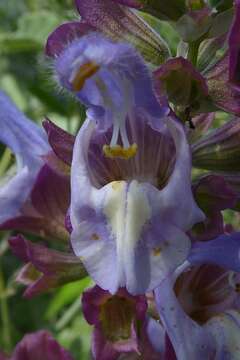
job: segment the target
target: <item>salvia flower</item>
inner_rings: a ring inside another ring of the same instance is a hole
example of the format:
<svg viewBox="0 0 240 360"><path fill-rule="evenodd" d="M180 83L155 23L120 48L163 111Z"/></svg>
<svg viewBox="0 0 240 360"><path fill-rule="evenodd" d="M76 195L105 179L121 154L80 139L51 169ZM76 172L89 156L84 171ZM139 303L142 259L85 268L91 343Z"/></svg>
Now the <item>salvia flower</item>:
<svg viewBox="0 0 240 360"><path fill-rule="evenodd" d="M126 287L131 294L143 293L154 288L170 272L185 259L190 247L190 241L185 232L205 217L195 204L191 191L190 167L191 163L190 151L183 126L172 116L165 118L169 108L160 106L154 94L150 75L141 57L129 45L113 43L99 35L94 33L76 40L63 50L55 60L55 70L59 83L72 92L88 107L86 120L79 132L74 145L71 173L71 204L70 217L73 229L71 236L73 249L83 262L87 270L100 287L114 293L121 287Z"/></svg>
<svg viewBox="0 0 240 360"><path fill-rule="evenodd" d="M160 118L167 113L168 109L160 107L153 93L150 75L142 59L132 47L127 44L116 44L106 39L97 33L93 33L77 39L62 51L55 61L55 67L56 77L60 84L75 94L81 102L88 106L87 117L95 119L102 130L106 129L113 125L113 132L109 147L107 144L103 149L107 156L114 157L114 155L126 158L132 157L135 153L137 149L136 144L130 144L126 132L126 119L129 114L134 112L134 106L140 107L149 114L148 119L156 128L161 126ZM119 136L122 142L122 147L118 142Z"/></svg>

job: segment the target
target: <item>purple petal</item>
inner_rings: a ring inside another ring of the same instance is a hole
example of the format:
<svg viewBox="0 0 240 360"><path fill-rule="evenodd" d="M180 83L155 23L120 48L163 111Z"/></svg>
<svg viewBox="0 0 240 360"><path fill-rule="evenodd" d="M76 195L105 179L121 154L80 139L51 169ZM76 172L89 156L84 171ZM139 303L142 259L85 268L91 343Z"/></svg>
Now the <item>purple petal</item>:
<svg viewBox="0 0 240 360"><path fill-rule="evenodd" d="M155 122L160 123L159 119L168 113L168 108L160 106L153 91L151 75L139 54L132 47L125 43L114 43L101 35L96 33L92 33L81 38L73 43L65 49L55 61L55 67L56 77L62 86L75 94L81 102L85 104L88 108L87 115L97 121L101 129L105 129L119 120L124 119L134 106L141 107L153 117L157 118ZM80 76L80 84L75 85L75 81L79 77ZM85 75L84 70L86 66L90 74ZM126 56L128 59L127 66L125 62ZM101 86L97 86L100 82Z"/></svg>
<svg viewBox="0 0 240 360"><path fill-rule="evenodd" d="M76 0L76 6L84 22L93 27L115 41L122 41L130 43L137 47L147 61L155 65L158 65L164 61L169 55L169 51L165 43L158 34L151 30L149 26L136 14L126 7L122 7L111 0L90 0L86 1Z"/></svg>
<svg viewBox="0 0 240 360"><path fill-rule="evenodd" d="M240 278L240 274L235 274L216 265L202 265L200 266L195 266L184 272L179 276L174 286L175 293L180 303L184 310L192 319L201 324L205 323L214 316L223 312L231 308L239 309L238 298L239 296L237 292L238 284Z"/></svg>
<svg viewBox="0 0 240 360"><path fill-rule="evenodd" d="M68 282L78 280L86 276L86 272L78 258L70 253L64 253L56 250L50 249L44 246L32 243L20 235L10 238L9 242L11 249L16 256L26 263L31 263L35 269L39 272L39 276L30 284L24 294L26 297L30 297L46 291ZM25 277L20 273L18 281ZM26 276L26 267L24 270Z"/></svg>
<svg viewBox="0 0 240 360"><path fill-rule="evenodd" d="M0 360L10 360L10 358L6 355L4 353L0 352Z"/></svg>
<svg viewBox="0 0 240 360"><path fill-rule="evenodd" d="M205 101L208 94L208 90L206 82L202 75L195 69L189 61L181 57L178 58L170 59L158 68L154 73L155 88L159 94L159 97L162 97L165 93L170 103L171 102L182 107L192 107L193 111L198 111L200 107L203 100Z"/></svg>
<svg viewBox="0 0 240 360"><path fill-rule="evenodd" d="M138 351L138 340L136 330L136 322L141 320L145 320L147 305L146 300L144 296L135 297L130 295L124 288L119 289L117 293L113 296L108 292L103 290L97 286L84 292L82 299L83 312L86 319L91 325L95 325L93 336L92 350L96 359L115 359L117 355L122 352L133 352Z"/></svg>
<svg viewBox="0 0 240 360"><path fill-rule="evenodd" d="M234 191L230 187L224 179L223 177L215 175L208 175L201 178L193 187L194 196L198 204L202 210L206 213L219 211L234 207L236 200L236 195Z"/></svg>
<svg viewBox="0 0 240 360"><path fill-rule="evenodd" d="M15 153L17 161L17 174L10 179L0 190L0 208L5 211L0 212L0 223L1 223L19 214L19 211L21 207L26 200L32 188L38 172L43 163L42 157L49 151L49 147L43 131L35 124L29 120L22 114L5 94L0 92L0 106L1 110L0 119L0 125L1 129L0 136L0 140L5 144Z"/></svg>
<svg viewBox="0 0 240 360"><path fill-rule="evenodd" d="M107 342L101 330L97 327L93 330L92 339L92 343L91 348L93 356L94 359L99 360L117 360L119 357L119 352L115 350L111 343Z"/></svg>
<svg viewBox="0 0 240 360"><path fill-rule="evenodd" d="M71 239L75 254L80 257L89 273L99 286L113 293L120 287L126 287L131 294L141 294L156 287L166 276L185 260L189 250L190 240L184 233L194 224L204 219L203 214L196 205L191 190L191 177L190 170L191 162L189 148L183 126L174 119L169 118L167 124L173 137L177 151L177 157L173 171L166 186L160 190L147 183L141 183L135 180L127 182L122 180L113 182L99 189L93 186L90 179L86 158L90 140L95 128L91 121L86 121L82 127L75 141L73 156L71 184L72 188L71 211L71 221L73 228Z"/></svg>
<svg viewBox="0 0 240 360"><path fill-rule="evenodd" d="M189 129L188 132L188 141L192 144L193 144L203 136L206 135L207 132L210 128L213 122L215 117L215 113L211 112L213 113L207 113L199 115L193 118L192 120L194 127L194 129Z"/></svg>
<svg viewBox="0 0 240 360"><path fill-rule="evenodd" d="M213 337L204 329L188 317L183 310L175 296L170 279L166 279L155 291L156 303L159 314L176 353L178 360L195 359L193 360L211 359L214 353L214 344Z"/></svg>
<svg viewBox="0 0 240 360"><path fill-rule="evenodd" d="M234 208L236 204L238 198L237 194L222 176L212 175L206 175L199 179L199 180L193 187L194 196L199 206L204 212L206 216L204 223L198 224L193 228L191 233L194 239L198 241L208 240L213 239L225 232L224 231L224 227L223 218L221 211L229 208Z"/></svg>
<svg viewBox="0 0 240 360"><path fill-rule="evenodd" d="M49 36L45 47L45 54L51 57L55 57L59 55L65 48L66 46L76 39L77 39L86 34L92 31L95 31L95 28L89 25L82 22L80 22L74 21L76 22L71 22L65 23L61 25L52 32Z"/></svg>
<svg viewBox="0 0 240 360"><path fill-rule="evenodd" d="M229 79L232 84L238 89L239 92L240 88L240 74L239 76L240 70L240 29L239 25L240 21L240 2L239 0L235 0L234 2L235 8L235 15L229 35L229 40L228 38L229 44Z"/></svg>
<svg viewBox="0 0 240 360"><path fill-rule="evenodd" d="M138 9L140 9L144 6L141 4L141 0L113 0L113 1L126 6Z"/></svg>
<svg viewBox="0 0 240 360"><path fill-rule="evenodd" d="M239 338L240 334L240 319L239 312L231 310L213 318L206 324L206 328L213 336L216 342L216 359L228 359L237 360L240 356Z"/></svg>
<svg viewBox="0 0 240 360"><path fill-rule="evenodd" d="M10 359L11 360L69 360L73 360L72 356L64 348L59 345L47 331L42 330L37 332L26 335L24 337L17 345Z"/></svg>
<svg viewBox="0 0 240 360"><path fill-rule="evenodd" d="M75 137L57 126L52 122L48 119L43 122L43 126L48 136L48 141L57 157L67 164L67 165L71 165L72 159L72 154Z"/></svg>
<svg viewBox="0 0 240 360"><path fill-rule="evenodd" d="M162 0L161 3L150 1L152 0L113 0L113 1L126 6L138 9L151 14L152 15L164 20L171 20L175 21L179 18L186 12L186 8L185 3L183 0Z"/></svg>
<svg viewBox="0 0 240 360"><path fill-rule="evenodd" d="M213 240L205 242L199 242L194 244L189 255L188 259L190 263L198 265L206 263L207 264L215 264L230 270L238 272L240 271L240 259L239 255L240 247L240 233L236 232L229 235L222 235Z"/></svg>
<svg viewBox="0 0 240 360"><path fill-rule="evenodd" d="M204 74L206 76L208 88L209 90L209 94L214 104L219 108L227 112L233 113L238 116L240 115L240 94L238 90L234 89L232 85L229 82L228 76L229 68L229 55L227 54L220 60Z"/></svg>
<svg viewBox="0 0 240 360"><path fill-rule="evenodd" d="M237 202L235 205L234 210L235 208L238 212L240 208L240 173L236 172L237 173L223 172L222 172L218 175L222 176L230 187L235 193L237 197Z"/></svg>
<svg viewBox="0 0 240 360"><path fill-rule="evenodd" d="M64 240L68 239L68 234L65 228L65 219L70 203L70 181L69 177L60 175L53 170L48 165L44 165L38 175L28 200L21 208L20 215L12 218L2 223L0 229L5 230L12 229L30 232L45 237L56 239Z"/></svg>
<svg viewBox="0 0 240 360"><path fill-rule="evenodd" d="M0 124L1 130L0 137L0 141L10 148L17 156L17 159L24 165L35 167L41 162L40 157L49 151L49 148L46 137L43 130L32 121L28 119L4 93L0 91L0 106L1 110L0 119Z"/></svg>
<svg viewBox="0 0 240 360"><path fill-rule="evenodd" d="M176 119L169 117L167 124L170 130L176 146L177 156L174 169L170 178L165 188L161 192L161 202L166 207L165 216L169 216L174 224L180 228L186 230L191 228L195 223L203 221L205 217L196 204L191 189L191 158L189 145L188 145L185 132L182 124Z"/></svg>

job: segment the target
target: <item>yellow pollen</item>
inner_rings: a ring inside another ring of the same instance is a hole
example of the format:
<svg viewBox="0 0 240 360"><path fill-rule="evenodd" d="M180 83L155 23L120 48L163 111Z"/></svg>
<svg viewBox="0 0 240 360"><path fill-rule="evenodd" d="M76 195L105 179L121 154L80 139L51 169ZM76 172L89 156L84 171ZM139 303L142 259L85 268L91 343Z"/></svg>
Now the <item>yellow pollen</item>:
<svg viewBox="0 0 240 360"><path fill-rule="evenodd" d="M93 233L91 237L92 240L99 240L100 238L98 234L97 233Z"/></svg>
<svg viewBox="0 0 240 360"><path fill-rule="evenodd" d="M106 145L106 143L103 147L103 151L106 157L113 158L121 158L127 160L131 158L136 155L137 149L137 144L133 143L135 144L133 144L127 148L125 148L119 145L114 146Z"/></svg>
<svg viewBox="0 0 240 360"><path fill-rule="evenodd" d="M160 255L162 250L161 251L161 247L155 247L157 248L153 248L153 255L155 256L159 256Z"/></svg>
<svg viewBox="0 0 240 360"><path fill-rule="evenodd" d="M93 75L99 70L99 65L93 62L88 62L82 65L81 65L76 74L72 82L73 90L76 91L80 91L84 85L85 81L86 80Z"/></svg>

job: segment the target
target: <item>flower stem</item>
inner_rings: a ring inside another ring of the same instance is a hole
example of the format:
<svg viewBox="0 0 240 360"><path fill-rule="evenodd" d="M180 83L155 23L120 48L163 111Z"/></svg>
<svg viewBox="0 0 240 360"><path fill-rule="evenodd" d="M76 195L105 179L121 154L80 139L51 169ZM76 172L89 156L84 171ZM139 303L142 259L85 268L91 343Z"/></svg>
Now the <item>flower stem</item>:
<svg viewBox="0 0 240 360"><path fill-rule="evenodd" d="M1 266L1 262L0 265L0 311L2 322L2 338L4 347L7 352L11 352L10 351L12 347L11 340L11 335L10 322L8 306L5 286L3 274Z"/></svg>

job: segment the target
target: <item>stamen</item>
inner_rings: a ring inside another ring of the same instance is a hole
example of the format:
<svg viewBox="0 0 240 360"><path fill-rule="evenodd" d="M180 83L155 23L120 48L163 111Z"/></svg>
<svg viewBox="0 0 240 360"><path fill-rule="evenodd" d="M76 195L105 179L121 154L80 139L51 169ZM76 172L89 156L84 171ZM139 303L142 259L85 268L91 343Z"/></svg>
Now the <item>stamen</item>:
<svg viewBox="0 0 240 360"><path fill-rule="evenodd" d="M120 158L128 160L129 159L136 155L137 149L137 144L135 143L133 144L127 148L125 148L119 145L112 146L108 145L105 144L103 147L103 151L106 157L113 158Z"/></svg>
<svg viewBox="0 0 240 360"><path fill-rule="evenodd" d="M106 157L112 158L116 158L129 159L136 155L137 149L138 148L136 142L131 145L130 145L127 134L125 121L126 117L126 113L122 113L115 117L115 120L113 126L113 131L112 138L110 144L110 145L105 144L103 147L103 151ZM117 142L120 135L121 141L122 139L123 146L117 144Z"/></svg>
<svg viewBox="0 0 240 360"><path fill-rule="evenodd" d="M98 71L100 67L96 63L91 61L92 62L88 62L80 66L80 67L74 75L74 77L72 81L73 90L76 91L80 91L84 85L86 80L93 75Z"/></svg>

